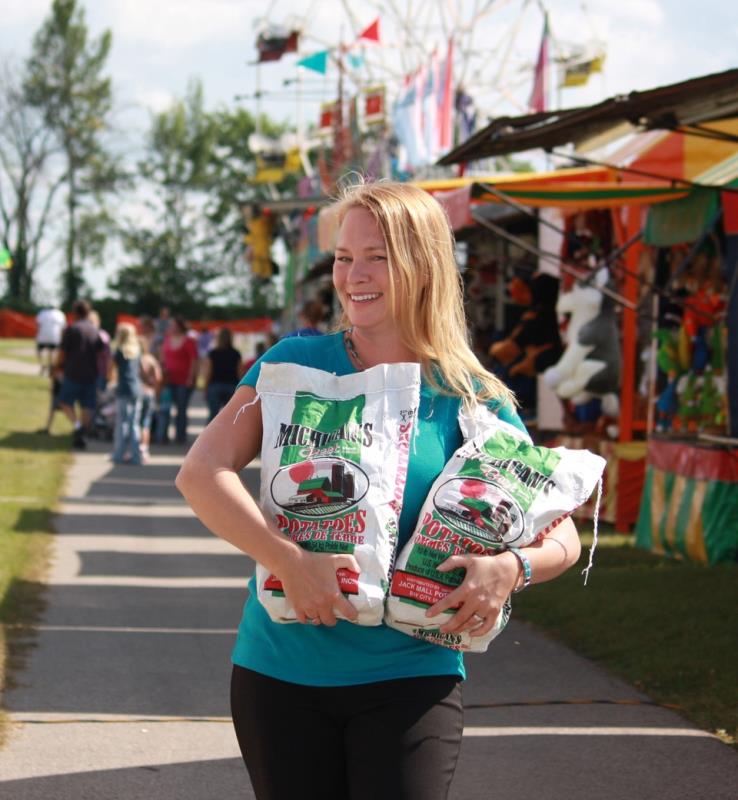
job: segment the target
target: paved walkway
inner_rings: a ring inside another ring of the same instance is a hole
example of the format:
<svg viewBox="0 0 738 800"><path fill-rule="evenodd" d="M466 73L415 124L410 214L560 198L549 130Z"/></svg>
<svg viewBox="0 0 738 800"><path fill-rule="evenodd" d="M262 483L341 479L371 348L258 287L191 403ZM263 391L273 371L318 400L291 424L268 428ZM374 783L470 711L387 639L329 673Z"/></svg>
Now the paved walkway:
<svg viewBox="0 0 738 800"><path fill-rule="evenodd" d="M4 358L0 358L0 374L4 373L8 373L32 376L38 376L40 373L40 365L18 359Z"/></svg>
<svg viewBox="0 0 738 800"><path fill-rule="evenodd" d="M165 800L247 800L253 797L228 718L229 653L253 562L208 533L186 508L172 483L182 456L181 449L160 447L145 467L112 466L103 445L93 444L90 451L77 454L56 519L55 557L49 578L48 606L23 669L4 701L16 723L0 756L0 800L114 800L137 797ZM464 744L452 795L453 800L523 799L580 800L737 800L738 754L668 710L647 704L647 697L560 645L513 621L487 655L467 658L471 676L464 689L467 712ZM255 490L259 472L245 470L244 480Z"/></svg>

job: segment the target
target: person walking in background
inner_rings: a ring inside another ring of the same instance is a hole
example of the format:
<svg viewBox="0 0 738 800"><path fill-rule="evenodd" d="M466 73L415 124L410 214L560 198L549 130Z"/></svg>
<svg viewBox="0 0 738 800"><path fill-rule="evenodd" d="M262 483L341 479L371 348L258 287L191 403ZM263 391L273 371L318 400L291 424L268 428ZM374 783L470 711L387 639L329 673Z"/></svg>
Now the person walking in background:
<svg viewBox="0 0 738 800"><path fill-rule="evenodd" d="M243 376L256 362L269 349L269 345L265 341L260 341L256 343L254 351L254 357L248 359L243 362L241 368Z"/></svg>
<svg viewBox="0 0 738 800"><path fill-rule="evenodd" d="M138 318L138 330L141 343L146 345L145 350L151 355L158 360L158 356L156 352L155 344L156 336L156 327L154 321L151 316L143 315Z"/></svg>
<svg viewBox="0 0 738 800"><path fill-rule="evenodd" d="M46 425L37 432L41 433L50 434L54 416L56 412L61 410L60 406L59 399L63 376L63 370L56 365L52 365L49 369L50 387L50 402Z"/></svg>
<svg viewBox="0 0 738 800"><path fill-rule="evenodd" d="M111 341L110 336L101 326L100 316L96 310L91 309L89 315L89 320L98 330L102 345L98 353L97 362L97 380L96 387L98 394L104 393L107 387L112 359Z"/></svg>
<svg viewBox="0 0 738 800"><path fill-rule="evenodd" d="M128 463L140 466L143 460L140 445L140 432L139 423L141 400L140 378L141 358L141 350L135 327L130 323L122 322L117 327L114 344L114 352L112 360L116 375L116 415L112 461L117 464Z"/></svg>
<svg viewBox="0 0 738 800"><path fill-rule="evenodd" d="M37 329L36 338L36 344L37 354L42 374L47 373L51 374L55 359L55 352L60 344L63 331L67 324L66 317L60 309L54 307L42 309L36 316Z"/></svg>
<svg viewBox="0 0 738 800"><path fill-rule="evenodd" d="M196 341L188 333L188 326L183 317L177 316L170 321L169 330L163 342L161 350L161 362L164 378L164 386L157 418L155 441L162 443L168 442L168 431L170 418L170 406L176 410L175 435L178 444L185 444L187 439L187 411L197 376L198 357ZM165 405L168 395L169 406Z"/></svg>
<svg viewBox="0 0 738 800"><path fill-rule="evenodd" d="M161 349L164 339L168 333L171 321L169 306L162 306L158 316L153 322L155 329L153 344L151 348L151 352L161 363Z"/></svg>
<svg viewBox="0 0 738 800"><path fill-rule="evenodd" d="M205 328L196 334L196 339L198 351L198 357L202 366L204 364L208 354L214 345L213 344L215 337L213 330L209 328Z"/></svg>
<svg viewBox="0 0 738 800"><path fill-rule="evenodd" d="M381 364L419 363L422 377L419 407L409 457L398 535L398 551L409 541L429 490L463 440L458 412L481 404L504 421L523 430L510 390L482 366L470 348L452 233L442 207L426 191L410 185L387 182L351 187L337 205L338 237L332 279L343 310L340 331L325 335L282 339L248 371L230 402L195 441L175 482L197 515L209 529L251 556L279 579L296 616L296 624L275 623L259 601L253 579L232 654L231 707L238 742L258 800L292 800L296 798L391 798L395 800L446 800L462 742L463 714L460 683L465 675L462 652L409 636L389 627L352 624L358 614L339 587L338 568L360 569L349 553L317 553L301 547L261 508L240 479L239 472L261 454L262 442L262 406L255 389L263 363L295 364L349 377ZM554 578L576 562L581 549L575 525L568 519L554 526L536 545L492 555L456 555L448 565L464 573L462 582L437 605L458 610L439 630L450 635L466 631L480 637L492 630L511 591Z"/></svg>
<svg viewBox="0 0 738 800"><path fill-rule="evenodd" d="M162 372L159 362L149 351L149 342L143 336L139 336L139 341L141 348L140 379L141 383L141 405L139 421L141 442L141 452L144 462L148 458L154 412L157 394L160 389L162 381Z"/></svg>
<svg viewBox="0 0 738 800"><path fill-rule="evenodd" d="M306 303L299 312L297 317L298 325L297 329L289 333L285 334L283 338L311 336L315 336L322 335L325 331L320 327L323 323L325 318L325 310L321 303L315 299Z"/></svg>
<svg viewBox="0 0 738 800"><path fill-rule="evenodd" d="M207 400L209 411L209 421L213 420L222 407L226 404L232 395L242 375L241 370L242 361L240 352L233 347L231 331L225 327L218 331L215 347L209 351L205 360L204 374Z"/></svg>
<svg viewBox="0 0 738 800"><path fill-rule="evenodd" d="M73 447L77 449L86 448L85 436L96 405L96 387L98 372L98 355L103 346L98 329L89 321L90 305L86 300L76 300L72 309L75 321L64 330L59 348L57 365L63 370L63 378L59 396L59 406L74 426ZM78 404L80 409L79 416L76 410Z"/></svg>

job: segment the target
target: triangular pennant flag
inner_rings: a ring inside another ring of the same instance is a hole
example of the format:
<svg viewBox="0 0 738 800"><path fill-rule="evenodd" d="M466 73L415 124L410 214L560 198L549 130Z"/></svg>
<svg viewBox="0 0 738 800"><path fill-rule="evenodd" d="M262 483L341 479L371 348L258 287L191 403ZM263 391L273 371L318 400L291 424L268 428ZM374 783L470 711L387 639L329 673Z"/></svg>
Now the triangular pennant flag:
<svg viewBox="0 0 738 800"><path fill-rule="evenodd" d="M324 75L327 71L328 55L328 51L326 50L304 57L297 62L297 65L317 72Z"/></svg>
<svg viewBox="0 0 738 800"><path fill-rule="evenodd" d="M354 69L359 69L363 65L364 61L364 55L362 54L347 53L347 59L350 65Z"/></svg>
<svg viewBox="0 0 738 800"><path fill-rule="evenodd" d="M544 16L544 27L534 74L534 82L530 98L528 102L529 109L534 112L543 112L547 110L548 80L549 48L549 42L550 34L548 18L547 12Z"/></svg>
<svg viewBox="0 0 738 800"><path fill-rule="evenodd" d="M378 18L373 22L362 32L358 35L357 39L363 39L379 43L380 41L380 32L379 28L380 18Z"/></svg>
<svg viewBox="0 0 738 800"><path fill-rule="evenodd" d="M257 38L258 62L278 61L286 53L296 52L298 47L299 32L283 30L278 28L274 28L261 32Z"/></svg>

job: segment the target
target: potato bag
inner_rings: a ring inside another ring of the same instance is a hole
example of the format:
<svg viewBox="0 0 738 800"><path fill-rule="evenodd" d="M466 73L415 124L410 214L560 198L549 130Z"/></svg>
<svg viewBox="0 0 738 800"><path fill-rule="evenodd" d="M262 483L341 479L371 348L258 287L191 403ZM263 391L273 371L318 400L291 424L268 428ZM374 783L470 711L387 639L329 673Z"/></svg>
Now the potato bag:
<svg viewBox="0 0 738 800"><path fill-rule="evenodd" d="M494 627L487 635L476 637L464 632L450 638L437 630L456 611L452 609L430 618L425 615L427 609L450 592L463 581L465 569L439 573L437 566L453 554L495 555L508 547L523 547L530 544L587 500L603 471L606 460L588 451L536 446L518 429L487 412L470 421L460 419L462 431L475 434L456 451L434 483L422 508L414 533L397 558L386 606L385 623L411 635L461 650L483 652L491 641L505 626L510 615L509 599Z"/></svg>
<svg viewBox="0 0 738 800"><path fill-rule="evenodd" d="M261 458L261 508L285 534L302 547L315 552L354 554L361 569L358 574L346 569L338 570L340 589L358 611L358 625L381 625L397 539L398 523L406 480L410 442L419 404L420 368L418 364L382 364L359 373L342 376L300 365L263 363L256 388L262 407L263 431ZM256 571L258 598L274 621L291 622L297 618L278 578L259 564Z"/></svg>

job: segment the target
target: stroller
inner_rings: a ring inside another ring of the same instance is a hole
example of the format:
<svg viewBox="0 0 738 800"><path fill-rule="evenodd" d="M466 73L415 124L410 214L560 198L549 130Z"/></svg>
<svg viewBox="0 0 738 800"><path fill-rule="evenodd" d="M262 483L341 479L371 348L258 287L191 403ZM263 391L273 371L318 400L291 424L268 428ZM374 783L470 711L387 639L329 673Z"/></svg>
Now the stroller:
<svg viewBox="0 0 738 800"><path fill-rule="evenodd" d="M111 442L114 436L116 413L116 406L115 387L108 388L97 394L97 403L92 416L88 432L88 437Z"/></svg>

